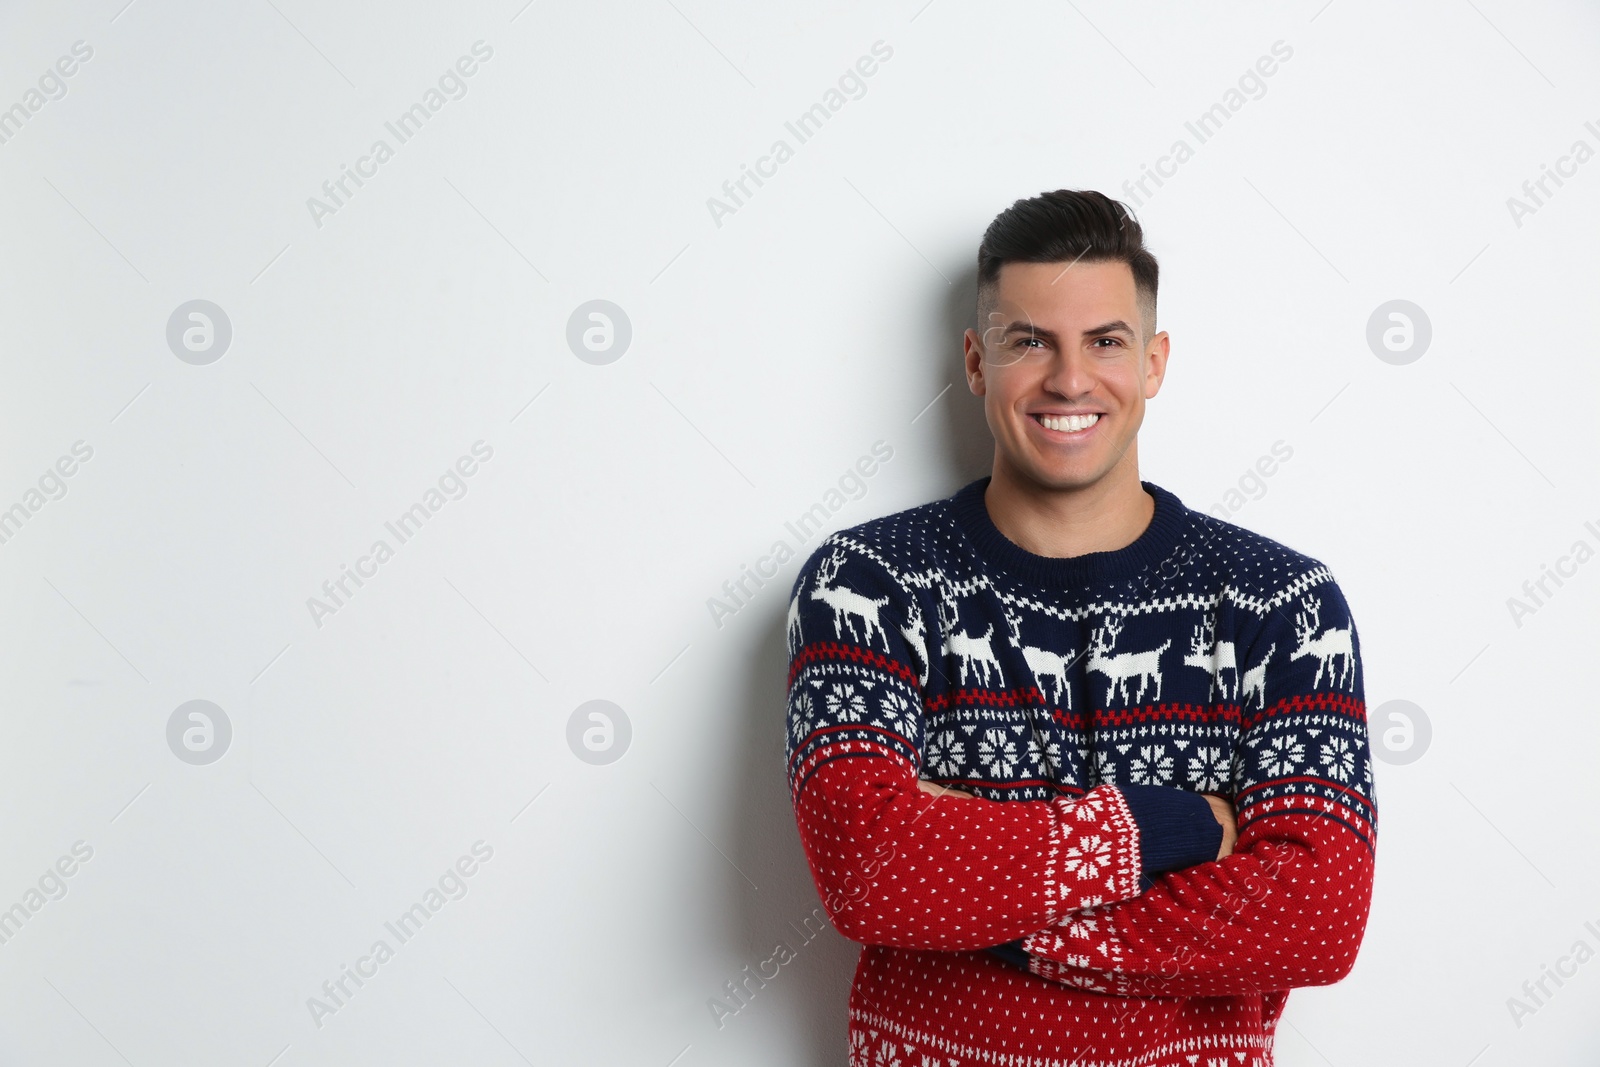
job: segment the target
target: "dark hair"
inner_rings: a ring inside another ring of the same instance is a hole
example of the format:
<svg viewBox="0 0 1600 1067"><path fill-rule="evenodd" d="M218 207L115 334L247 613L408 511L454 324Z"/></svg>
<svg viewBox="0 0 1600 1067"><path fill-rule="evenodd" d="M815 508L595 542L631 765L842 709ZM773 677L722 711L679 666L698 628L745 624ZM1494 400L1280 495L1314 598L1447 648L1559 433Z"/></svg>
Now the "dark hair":
<svg viewBox="0 0 1600 1067"><path fill-rule="evenodd" d="M981 332L996 300L1001 265L1008 262L1051 263L1120 261L1126 263L1133 274L1146 342L1154 334L1158 271L1157 259L1144 247L1141 227L1125 205L1097 191L1062 189L1019 200L995 217L984 233L978 252L978 327Z"/></svg>

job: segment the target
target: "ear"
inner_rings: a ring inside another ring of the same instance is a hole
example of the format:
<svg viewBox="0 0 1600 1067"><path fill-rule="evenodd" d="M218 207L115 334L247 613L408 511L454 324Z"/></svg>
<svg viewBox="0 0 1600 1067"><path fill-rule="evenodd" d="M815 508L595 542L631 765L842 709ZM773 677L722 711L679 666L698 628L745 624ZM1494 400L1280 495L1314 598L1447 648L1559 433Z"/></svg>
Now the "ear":
<svg viewBox="0 0 1600 1067"><path fill-rule="evenodd" d="M1161 331L1154 336L1146 347L1145 354L1145 399L1156 397L1163 382L1170 350L1170 338L1167 332Z"/></svg>
<svg viewBox="0 0 1600 1067"><path fill-rule="evenodd" d="M970 391L977 396L984 396L986 392L986 381L984 377L985 362L982 338L975 329L967 328L963 337L965 371Z"/></svg>

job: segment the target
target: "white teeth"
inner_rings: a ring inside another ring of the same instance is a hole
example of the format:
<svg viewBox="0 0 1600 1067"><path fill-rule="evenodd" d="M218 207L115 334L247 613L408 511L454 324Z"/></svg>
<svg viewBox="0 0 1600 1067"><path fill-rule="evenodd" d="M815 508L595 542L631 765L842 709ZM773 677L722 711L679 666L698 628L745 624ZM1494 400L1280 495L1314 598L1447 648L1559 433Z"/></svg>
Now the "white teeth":
<svg viewBox="0 0 1600 1067"><path fill-rule="evenodd" d="M1045 415L1039 416L1040 422L1047 428L1058 431L1067 432L1077 432L1095 424L1101 416L1097 413L1086 415L1057 417Z"/></svg>

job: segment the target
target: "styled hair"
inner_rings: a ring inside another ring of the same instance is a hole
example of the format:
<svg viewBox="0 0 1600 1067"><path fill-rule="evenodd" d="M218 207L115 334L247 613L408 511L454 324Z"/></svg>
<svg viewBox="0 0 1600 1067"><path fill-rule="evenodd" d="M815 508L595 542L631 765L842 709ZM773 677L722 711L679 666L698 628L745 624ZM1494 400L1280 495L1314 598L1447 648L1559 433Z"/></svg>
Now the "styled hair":
<svg viewBox="0 0 1600 1067"><path fill-rule="evenodd" d="M1093 190L1062 190L1018 200L994 218L984 233L978 252L978 327L981 331L997 301L1000 268L1007 262L1060 263L1120 261L1128 265L1133 275L1145 342L1155 333L1158 266L1156 258L1144 246L1141 226L1124 204Z"/></svg>

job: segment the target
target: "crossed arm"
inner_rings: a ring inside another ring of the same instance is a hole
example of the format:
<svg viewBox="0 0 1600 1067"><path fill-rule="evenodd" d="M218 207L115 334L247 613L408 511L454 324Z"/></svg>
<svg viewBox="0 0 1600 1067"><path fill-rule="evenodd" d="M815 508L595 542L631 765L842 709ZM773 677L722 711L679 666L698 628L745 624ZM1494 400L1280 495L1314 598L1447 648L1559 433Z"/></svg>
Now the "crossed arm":
<svg viewBox="0 0 1600 1067"><path fill-rule="evenodd" d="M1103 784L1078 801L992 801L921 779L914 768L853 730L816 757L815 782L800 790L797 811L813 872L838 931L865 944L954 951L986 949L1045 979L1096 992L1127 997L1198 997L1252 994L1336 982L1350 972L1365 924L1372 874L1370 803L1360 792L1308 777L1249 782L1234 803L1210 793L1199 810L1212 817L1211 860L1197 850L1193 827L1164 832L1166 820L1140 820L1139 805L1190 801L1197 795L1177 787ZM1188 841L1177 851L1163 837Z"/></svg>
<svg viewBox="0 0 1600 1067"><path fill-rule="evenodd" d="M790 646L787 759L791 796L809 866L830 916L842 935L865 944L938 951L989 949L1052 981L1121 996L1220 996L1337 982L1353 965L1370 901L1376 824L1358 649L1347 607L1325 573L1313 570L1268 602L1266 623L1256 640L1265 681L1241 725L1231 799L1167 786L1102 784L1078 798L989 800L924 782L926 721L919 670L925 659L894 626L862 636L837 624L801 576L791 597L802 637ZM1318 601L1353 644L1344 668L1328 677L1324 657L1290 655L1306 621L1315 630ZM853 590L890 603L907 592L862 558L835 550ZM1301 607L1291 635L1279 604Z"/></svg>
<svg viewBox="0 0 1600 1067"><path fill-rule="evenodd" d="M823 599L804 594L812 579L802 574L791 601L803 639L791 643L786 714L786 764L795 816L809 867L830 918L842 935L865 944L934 951L974 951L1026 938L1088 907L1135 897L1147 886L1149 873L1192 864L1216 855L1223 830L1193 792L1161 786L1099 784L1078 796L1054 795L1044 799L943 799L918 785L927 763L926 709L918 663L902 630L888 626L868 635L837 626ZM889 601L906 593L868 561L830 546L819 547L813 564L833 582L848 581L858 595Z"/></svg>
<svg viewBox="0 0 1600 1067"><path fill-rule="evenodd" d="M1042 978L1093 991L1131 997L1229 996L1337 982L1351 970L1364 927L1371 882L1372 854L1369 843L1356 841L1341 821L1323 817L1334 809L1330 803L1294 809L1305 797L1290 797L1279 803L1261 801L1242 837L1233 836L1233 806L1217 795L1206 794L1227 831L1218 859L1163 873L1139 896L1083 909L1030 936L989 949Z"/></svg>
<svg viewBox="0 0 1600 1067"><path fill-rule="evenodd" d="M1212 860L1154 865L1139 894L1084 907L1025 937L987 947L1041 977L1090 990L1124 996L1165 997L1246 995L1336 982L1351 971L1366 924L1373 884L1377 819L1360 663L1360 646L1348 605L1323 568L1309 572L1272 599L1254 645L1266 670L1259 699L1246 707L1237 746L1232 802L1204 793L1220 822L1238 831ZM1295 654L1322 624L1324 638L1350 643L1340 670L1331 670L1317 654ZM1143 849L1160 849L1160 832L1141 839Z"/></svg>

